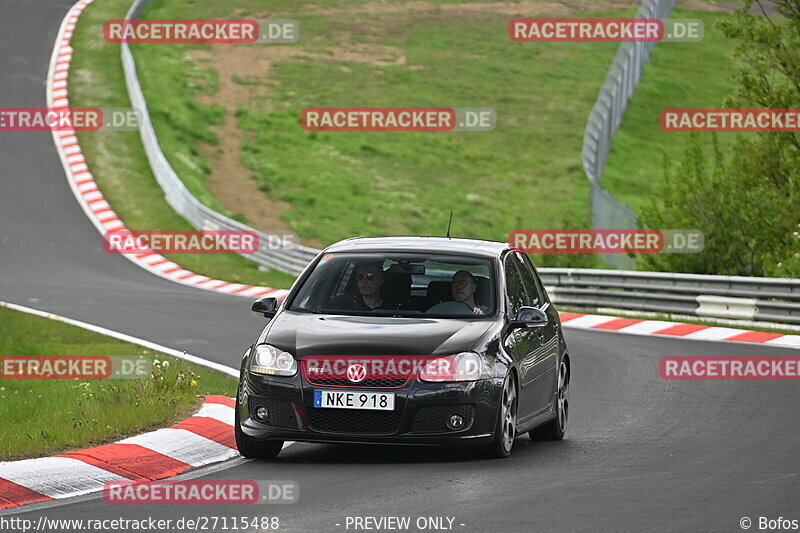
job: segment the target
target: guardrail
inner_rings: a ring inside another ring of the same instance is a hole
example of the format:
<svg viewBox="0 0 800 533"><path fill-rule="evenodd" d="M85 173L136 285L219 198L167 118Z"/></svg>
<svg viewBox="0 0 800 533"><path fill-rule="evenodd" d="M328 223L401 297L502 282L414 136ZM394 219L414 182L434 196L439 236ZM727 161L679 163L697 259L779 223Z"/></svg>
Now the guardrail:
<svg viewBox="0 0 800 533"><path fill-rule="evenodd" d="M149 115L146 102L137 77L135 62L128 43L122 43L121 48L121 58L131 105L137 111L141 139L154 176L164 192L167 201L171 207L197 229L204 230L250 230L258 233L262 249L253 254L242 254L247 258L266 268L271 268L298 275L320 250L283 241L280 232L269 233L255 230L204 205L191 194L172 168L161 149ZM138 18L144 8L151 0L136 0L126 15L127 20Z"/></svg>
<svg viewBox="0 0 800 533"><path fill-rule="evenodd" d="M693 316L726 320L753 321L777 324L800 324L800 279L742 277L738 276L720 276L615 270L565 269L541 268L539 272L551 298L559 305L590 309L607 308Z"/></svg>
<svg viewBox="0 0 800 533"><path fill-rule="evenodd" d="M615 199L613 195L599 184L612 144L613 137L620 124L629 100L641 78L643 70L648 61L655 42L626 42L621 44L613 61L586 124L582 150L582 160L584 169L591 186L590 195L590 205L593 215L593 229L633 229L637 227L636 215L629 207ZM665 20L678 0L645 0L637 12L634 18L656 18ZM621 267L633 267L630 258L622 254L600 254L603 261Z"/></svg>

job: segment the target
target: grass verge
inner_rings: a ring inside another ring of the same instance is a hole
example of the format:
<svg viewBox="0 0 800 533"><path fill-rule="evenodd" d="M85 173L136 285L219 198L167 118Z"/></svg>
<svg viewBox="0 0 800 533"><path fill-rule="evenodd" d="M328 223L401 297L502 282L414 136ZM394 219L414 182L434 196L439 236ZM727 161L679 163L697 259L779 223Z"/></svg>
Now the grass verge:
<svg viewBox="0 0 800 533"><path fill-rule="evenodd" d="M194 229L166 203L163 192L152 175L138 132L108 131L78 132L79 141L88 165L108 202L129 228L135 230L189 230ZM110 19L123 19L132 0L104 0L90 5L81 15L72 40L74 52L69 79L70 104L75 107L130 107L120 59L120 45L105 42L102 33L103 23ZM184 254L166 256L185 268L204 275L228 281L286 289L294 281L294 276L274 271L260 272L256 263L237 255ZM194 119L200 122L214 120L214 112L198 109ZM208 197L200 198L225 214L230 214ZM184 156L178 151L172 159ZM150 101L157 106L159 97ZM98 247L103 242L98 235Z"/></svg>
<svg viewBox="0 0 800 533"><path fill-rule="evenodd" d="M356 235L443 234L449 209L455 210L454 232L460 236L504 240L509 230L518 228L583 227L588 219L588 186L579 162L583 126L618 44L512 43L504 30L510 15L496 9L444 10L418 11L399 8L390 15L366 10L391 8L367 2L325 0L309 4L278 0L267 11L255 0L181 2L160 0L151 3L144 14L148 18L291 18L301 22L301 42L291 45L134 45L139 74L164 153L189 189L206 205L245 221L245 216L221 205L205 181L213 163L201 146L221 144L215 128L232 117L241 136L241 160L264 195L292 205L280 218L304 239L325 243ZM682 148L659 131L657 117L661 107L714 106L728 90L729 46L712 26L719 14L676 9L673 16L704 19L707 37L701 43L665 43L657 46L653 56L656 74L647 69L616 140L603 184L636 209L656 193L661 171L661 142L674 154ZM81 139L90 164L114 207L131 227L182 229L189 226L167 207L144 159L137 133L84 133ZM494 107L499 125L493 132L400 133L303 131L297 120L301 108L322 105ZM127 105L117 47L100 38L102 20L121 17L129 0L106 0L87 9L77 30L71 91L80 95L79 105ZM254 265L238 257L186 256L173 258L186 268L223 279L285 288L292 276L255 272ZM248 70L231 78L248 96L231 117L219 100L219 72L197 57L197 50L206 56L225 52L231 60L245 57ZM630 16L630 11L585 11L603 3L581 3L571 16ZM575 258L549 255L534 259L539 266L598 266L570 264ZM270 56L268 74L262 69L259 55ZM370 31L361 31L368 19Z"/></svg>
<svg viewBox="0 0 800 533"><path fill-rule="evenodd" d="M297 19L301 28L301 41L278 52L276 47L252 45L217 45L211 52L229 54L231 62L255 54L235 80L253 91L251 99L236 109L243 162L263 192L292 206L281 218L300 236L326 243L357 235L439 235L445 232L449 209L454 209L454 232L459 236L503 240L512 228L560 227L566 213L580 219L587 213L588 186L579 162L583 126L618 44L513 43L506 34L509 15L491 6L485 9L402 10L379 16L350 2L327 0L313 5L282 2L270 6L273 17ZM215 75L187 58L198 45L139 46L134 48L146 97L155 104L153 119L166 151L188 186L203 187L196 170L209 166L183 131L192 129L195 142L216 140L194 127L198 106L210 113L219 109L198 102L216 91ZM496 110L499 125L492 132L307 132L297 123L300 110L312 106L367 106L415 106L490 107ZM251 0L152 3L144 13L147 18L258 16L260 8ZM259 71L260 55L272 57L268 74ZM626 16L630 12L590 12L597 16ZM192 86L180 81L197 78L200 71L206 80Z"/></svg>
<svg viewBox="0 0 800 533"><path fill-rule="evenodd" d="M0 379L0 420L4 421L0 435L0 461L52 455L74 449L95 446L168 425L191 415L206 394L235 395L237 383L235 379L215 371L73 326L7 309L0 308L0 355L133 355L165 361L154 367L151 379L72 380L52 379Z"/></svg>
<svg viewBox="0 0 800 533"><path fill-rule="evenodd" d="M737 66L732 56L734 46L713 24L726 13L707 13L675 9L670 18L698 18L704 21L704 38L701 42L678 43L660 43L655 46L650 60L627 108L621 126L615 135L613 145L605 168L602 185L618 199L637 212L652 199L657 197L664 177L663 168L665 155L674 165L681 161L688 133L665 132L661 130L659 118L662 108L720 108L723 100L733 89L732 77ZM734 142L736 133L718 133L722 149Z"/></svg>

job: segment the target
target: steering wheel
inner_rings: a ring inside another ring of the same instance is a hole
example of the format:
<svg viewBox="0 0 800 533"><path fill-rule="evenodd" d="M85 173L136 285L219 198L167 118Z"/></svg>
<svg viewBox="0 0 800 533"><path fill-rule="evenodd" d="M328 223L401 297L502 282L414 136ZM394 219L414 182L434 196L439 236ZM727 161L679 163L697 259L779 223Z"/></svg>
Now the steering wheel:
<svg viewBox="0 0 800 533"><path fill-rule="evenodd" d="M472 314L472 309L467 303L456 301L446 301L434 305L427 310L425 314L436 314L457 315Z"/></svg>

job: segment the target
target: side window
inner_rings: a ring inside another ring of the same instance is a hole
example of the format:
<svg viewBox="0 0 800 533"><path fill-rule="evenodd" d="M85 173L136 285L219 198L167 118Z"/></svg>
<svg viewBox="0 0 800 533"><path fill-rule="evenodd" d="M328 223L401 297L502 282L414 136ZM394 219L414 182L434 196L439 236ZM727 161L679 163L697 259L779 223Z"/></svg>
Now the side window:
<svg viewBox="0 0 800 533"><path fill-rule="evenodd" d="M518 253L514 253L518 267L519 267L525 287L532 300L528 304L540 308L545 302L544 295L534 273L533 268L528 257Z"/></svg>
<svg viewBox="0 0 800 533"><path fill-rule="evenodd" d="M545 302L549 303L550 299L547 293L544 285L538 272L535 268L533 268L531 263L531 267L534 274L539 292L543 299L542 302L545 303ZM527 261L530 263L530 259L528 257Z"/></svg>
<svg viewBox="0 0 800 533"><path fill-rule="evenodd" d="M526 305L527 297L523 283L517 268L513 259L513 254L509 254L504 263L504 267L506 282L506 291L510 304L510 308L509 313L512 317L516 315L520 307Z"/></svg>

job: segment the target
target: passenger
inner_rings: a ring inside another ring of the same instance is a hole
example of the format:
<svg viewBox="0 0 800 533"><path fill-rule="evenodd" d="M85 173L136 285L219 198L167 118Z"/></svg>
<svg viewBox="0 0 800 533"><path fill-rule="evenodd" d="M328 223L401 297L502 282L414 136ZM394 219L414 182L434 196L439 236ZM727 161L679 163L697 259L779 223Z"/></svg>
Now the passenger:
<svg viewBox="0 0 800 533"><path fill-rule="evenodd" d="M477 288L477 284L474 276L469 272L465 270L459 270L453 276L451 282L451 293L454 300L466 304L472 310L472 314L478 315L482 315L488 312L488 307L484 305L477 305L474 298L475 293Z"/></svg>

